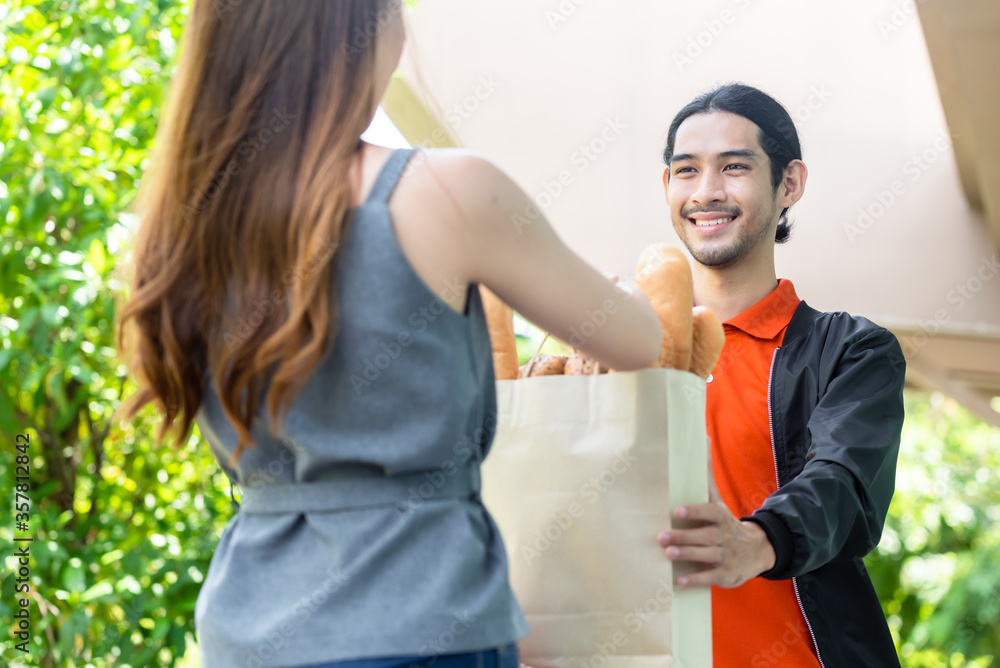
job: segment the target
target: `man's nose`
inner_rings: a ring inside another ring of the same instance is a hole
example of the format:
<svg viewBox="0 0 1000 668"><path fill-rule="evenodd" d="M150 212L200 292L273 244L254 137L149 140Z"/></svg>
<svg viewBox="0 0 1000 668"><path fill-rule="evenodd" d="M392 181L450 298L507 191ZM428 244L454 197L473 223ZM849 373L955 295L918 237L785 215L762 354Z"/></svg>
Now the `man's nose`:
<svg viewBox="0 0 1000 668"><path fill-rule="evenodd" d="M720 202L725 200L727 196L724 187L724 182L721 174L708 170L706 170L698 176L698 180L697 187L691 198L693 202L703 206L706 206L714 202Z"/></svg>

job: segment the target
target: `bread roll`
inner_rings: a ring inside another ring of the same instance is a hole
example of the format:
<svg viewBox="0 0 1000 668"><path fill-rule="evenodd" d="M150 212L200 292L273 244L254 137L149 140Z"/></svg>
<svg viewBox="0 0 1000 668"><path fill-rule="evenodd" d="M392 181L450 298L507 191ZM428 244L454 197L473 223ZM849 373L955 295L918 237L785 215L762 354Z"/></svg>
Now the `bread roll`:
<svg viewBox="0 0 1000 668"><path fill-rule="evenodd" d="M581 353L576 353L568 358L564 371L564 375L591 375L595 373L595 367L598 373L608 373L609 369L606 365L602 365L596 360Z"/></svg>
<svg viewBox="0 0 1000 668"><path fill-rule="evenodd" d="M563 375L567 360L567 356L552 354L540 354L535 360L532 366L530 361L521 367L521 378L530 377L554 375Z"/></svg>
<svg viewBox="0 0 1000 668"><path fill-rule="evenodd" d="M694 306L693 311L693 341L690 371L707 380L719 358L725 342L725 334L722 326L713 312L707 306Z"/></svg>

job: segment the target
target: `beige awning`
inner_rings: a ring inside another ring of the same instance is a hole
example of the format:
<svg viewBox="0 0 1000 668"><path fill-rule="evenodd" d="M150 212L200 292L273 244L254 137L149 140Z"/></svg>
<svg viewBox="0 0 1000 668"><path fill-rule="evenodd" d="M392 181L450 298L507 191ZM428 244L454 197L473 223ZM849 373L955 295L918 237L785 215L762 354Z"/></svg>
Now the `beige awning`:
<svg viewBox="0 0 1000 668"><path fill-rule="evenodd" d="M654 241L676 242L663 198L660 157L669 120L690 98L720 82L741 81L760 87L784 103L796 121L810 173L805 198L790 211L795 224L791 241L777 250L778 275L792 279L800 296L818 309L851 311L889 327L902 340L912 386L945 391L997 426L1000 416L989 404L1000 392L1000 162L1000 134L994 120L1000 99L1000 3L990 0L921 0L919 17L914 2L893 0L844 0L835 4L784 1L568 0L423 0L410 15L411 38L401 68L405 81L395 83L385 102L386 111L412 144L469 146L489 156L530 193L564 239L597 267L627 275L641 248ZM426 104L415 94L418 73L435 104Z"/></svg>

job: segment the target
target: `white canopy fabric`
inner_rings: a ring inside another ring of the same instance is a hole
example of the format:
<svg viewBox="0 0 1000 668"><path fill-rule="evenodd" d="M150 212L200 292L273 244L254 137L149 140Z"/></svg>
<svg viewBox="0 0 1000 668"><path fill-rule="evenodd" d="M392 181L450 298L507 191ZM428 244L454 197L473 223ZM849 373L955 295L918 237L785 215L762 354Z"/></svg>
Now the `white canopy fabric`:
<svg viewBox="0 0 1000 668"><path fill-rule="evenodd" d="M420 79L435 104L426 106L460 143L488 155L530 193L566 242L599 268L629 275L641 249L653 241L678 242L671 227L661 185L663 143L671 118L691 98L721 82L740 81L762 88L784 104L796 121L809 174L805 197L789 212L794 224L792 239L777 251L778 276L792 279L800 296L816 308L862 314L894 330L905 347L912 385L946 391L998 426L1000 417L989 401L1000 393L1000 268L998 250L983 214L972 210L962 190L951 137L915 4L896 0L844 0L835 4L784 0L422 0L408 16L410 35L401 70L412 85ZM405 112L398 103L387 110L394 121ZM403 130L413 144L422 139Z"/></svg>

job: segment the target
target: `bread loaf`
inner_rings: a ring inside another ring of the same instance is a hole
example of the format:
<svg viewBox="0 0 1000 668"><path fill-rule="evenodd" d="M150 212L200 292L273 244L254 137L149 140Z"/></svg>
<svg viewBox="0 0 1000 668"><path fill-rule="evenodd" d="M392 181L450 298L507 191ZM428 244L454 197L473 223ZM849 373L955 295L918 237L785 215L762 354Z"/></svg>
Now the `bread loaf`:
<svg viewBox="0 0 1000 668"><path fill-rule="evenodd" d="M493 355L494 373L496 380L503 380L519 378L518 358L516 344L516 339L513 326L513 310L496 295L485 286L480 283L479 288L485 314Z"/></svg>
<svg viewBox="0 0 1000 668"><path fill-rule="evenodd" d="M660 357L653 366L689 370L691 363L693 328L693 279L689 263L680 250L666 243L658 243L646 248L640 256L636 268L636 284L649 300L660 319L663 335L663 343Z"/></svg>
<svg viewBox="0 0 1000 668"><path fill-rule="evenodd" d="M718 360L725 342L725 334L722 326L715 315L707 306L695 306L693 310L693 341L690 371L707 380Z"/></svg>

